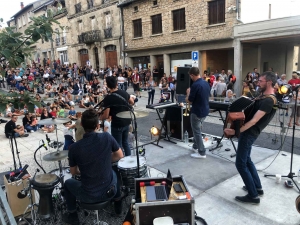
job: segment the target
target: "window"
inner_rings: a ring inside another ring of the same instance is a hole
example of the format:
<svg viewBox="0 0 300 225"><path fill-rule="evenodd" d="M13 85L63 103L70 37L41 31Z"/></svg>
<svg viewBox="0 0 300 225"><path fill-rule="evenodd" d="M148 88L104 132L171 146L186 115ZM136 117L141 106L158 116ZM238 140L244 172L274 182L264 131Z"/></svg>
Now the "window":
<svg viewBox="0 0 300 225"><path fill-rule="evenodd" d="M27 19L29 24L31 21L30 16L31 18L31 12L27 12Z"/></svg>
<svg viewBox="0 0 300 225"><path fill-rule="evenodd" d="M142 20L140 19L136 19L138 20L133 20L134 37L134 38L141 37L142 37Z"/></svg>
<svg viewBox="0 0 300 225"><path fill-rule="evenodd" d="M157 6L157 1L155 1L157 0L153 1L153 6Z"/></svg>
<svg viewBox="0 0 300 225"><path fill-rule="evenodd" d="M212 1L208 3L209 15L209 25L213 24L224 23L225 21L225 0L215 0L217 1Z"/></svg>
<svg viewBox="0 0 300 225"><path fill-rule="evenodd" d="M75 13L77 13L81 12L81 3L77 3L79 4L75 4Z"/></svg>
<svg viewBox="0 0 300 225"><path fill-rule="evenodd" d="M151 16L152 24L152 32L153 36L155 34L161 34L162 32L162 15L160 14L156 14L158 15Z"/></svg>
<svg viewBox="0 0 300 225"><path fill-rule="evenodd" d="M105 16L106 28L111 28L112 27L111 18L111 14L109 13L108 12Z"/></svg>
<svg viewBox="0 0 300 225"><path fill-rule="evenodd" d="M25 15L22 16L22 21L24 27L26 24L26 20Z"/></svg>
<svg viewBox="0 0 300 225"><path fill-rule="evenodd" d="M95 18L94 16L92 19L91 17L91 24L92 30L95 30L95 21L96 23Z"/></svg>
<svg viewBox="0 0 300 225"><path fill-rule="evenodd" d="M89 9L91 9L93 6L93 0L87 0L88 8Z"/></svg>
<svg viewBox="0 0 300 225"><path fill-rule="evenodd" d="M21 28L22 27L22 23L21 18L18 18L18 28Z"/></svg>
<svg viewBox="0 0 300 225"><path fill-rule="evenodd" d="M184 8L182 9L175 10L171 13L173 13L173 30L175 31L180 30L184 30L185 28L185 10Z"/></svg>
<svg viewBox="0 0 300 225"><path fill-rule="evenodd" d="M78 21L78 31L81 32L82 32L83 28L83 24L81 20L79 23Z"/></svg>
<svg viewBox="0 0 300 225"><path fill-rule="evenodd" d="M134 12L137 12L138 10L138 6L135 6L134 8Z"/></svg>

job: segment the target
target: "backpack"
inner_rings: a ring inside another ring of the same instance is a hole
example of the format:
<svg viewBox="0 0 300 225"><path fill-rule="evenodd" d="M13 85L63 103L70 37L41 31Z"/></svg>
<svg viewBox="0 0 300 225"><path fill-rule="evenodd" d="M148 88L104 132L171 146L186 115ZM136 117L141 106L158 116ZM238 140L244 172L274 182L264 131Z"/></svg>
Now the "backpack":
<svg viewBox="0 0 300 225"><path fill-rule="evenodd" d="M234 84L236 81L236 76L232 74L232 83Z"/></svg>

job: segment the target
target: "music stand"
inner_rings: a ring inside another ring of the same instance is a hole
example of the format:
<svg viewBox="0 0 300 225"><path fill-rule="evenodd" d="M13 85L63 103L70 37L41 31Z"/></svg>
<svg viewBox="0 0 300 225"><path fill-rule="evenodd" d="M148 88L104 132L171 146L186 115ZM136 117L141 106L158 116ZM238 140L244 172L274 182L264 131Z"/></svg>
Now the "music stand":
<svg viewBox="0 0 300 225"><path fill-rule="evenodd" d="M294 181L294 177L298 177L293 175L296 173L293 173L293 159L294 149L295 131L295 126L297 109L298 91L298 90L300 86L297 86L293 89L295 90L291 90L291 86L289 85L284 85L280 87L280 89L283 87L287 88L285 89L286 93L281 93L284 94L288 94L288 92L292 91L296 91L295 96L294 110L293 123L292 142L291 151L290 168L290 171L288 175L281 177L285 177L290 178L297 188L300 193L299 185L298 187L297 182ZM276 175L265 174L264 177L276 177ZM279 93L281 92L279 89Z"/></svg>

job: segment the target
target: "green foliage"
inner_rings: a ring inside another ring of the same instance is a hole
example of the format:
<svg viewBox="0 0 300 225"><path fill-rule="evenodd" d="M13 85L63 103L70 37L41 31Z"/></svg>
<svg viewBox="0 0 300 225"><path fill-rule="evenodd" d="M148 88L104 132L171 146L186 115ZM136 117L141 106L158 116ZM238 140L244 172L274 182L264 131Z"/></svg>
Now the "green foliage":
<svg viewBox="0 0 300 225"><path fill-rule="evenodd" d="M26 29L24 33L16 32L16 27L7 27L0 32L0 58L5 57L6 61L0 61L0 73L4 74L3 73L3 67L9 64L10 67L19 67L24 61L24 57L29 57L34 49L30 47L41 39L45 41L49 41L52 40L52 35L54 32L52 28L53 24L58 24L60 23L53 18L58 14L62 12L59 11L55 12L48 10L47 13L47 17L44 16L34 17L31 18L32 22ZM0 17L0 22L4 21Z"/></svg>

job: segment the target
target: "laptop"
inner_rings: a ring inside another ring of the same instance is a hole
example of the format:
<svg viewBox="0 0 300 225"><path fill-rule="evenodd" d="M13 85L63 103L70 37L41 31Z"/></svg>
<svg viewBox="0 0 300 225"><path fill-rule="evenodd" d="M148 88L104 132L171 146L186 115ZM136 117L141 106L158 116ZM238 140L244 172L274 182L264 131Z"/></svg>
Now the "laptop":
<svg viewBox="0 0 300 225"><path fill-rule="evenodd" d="M173 181L172 176L169 170L168 171L166 182L166 185L154 186L146 186L146 196L147 202L162 201L167 201L169 198L170 193Z"/></svg>

